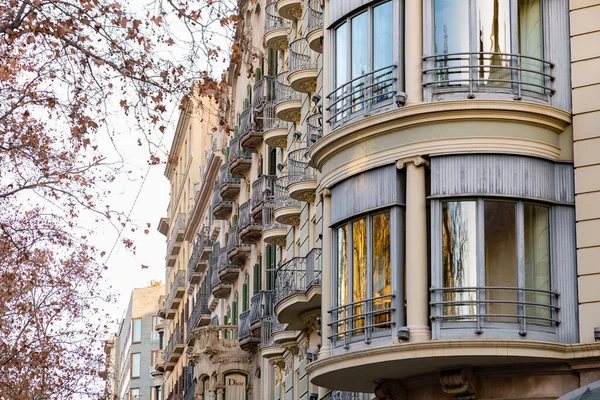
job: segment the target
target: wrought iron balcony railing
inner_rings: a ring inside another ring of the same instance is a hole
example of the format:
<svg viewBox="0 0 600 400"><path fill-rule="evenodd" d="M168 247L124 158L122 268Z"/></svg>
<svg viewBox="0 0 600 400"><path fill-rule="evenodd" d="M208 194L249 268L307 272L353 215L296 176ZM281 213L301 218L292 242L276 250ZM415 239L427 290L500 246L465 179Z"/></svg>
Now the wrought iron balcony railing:
<svg viewBox="0 0 600 400"><path fill-rule="evenodd" d="M198 291L195 298L195 302L187 322L186 336L186 340L189 340L192 331L197 325L201 315L206 315L210 314L208 303L209 293L205 293Z"/></svg>
<svg viewBox="0 0 600 400"><path fill-rule="evenodd" d="M212 246L212 242L209 236L209 227L204 227L201 231L194 245L193 251L188 264L188 280L196 270L197 265L200 260L201 253L203 252L204 248L208 246Z"/></svg>
<svg viewBox="0 0 600 400"><path fill-rule="evenodd" d="M275 102L269 102L264 105L263 120L263 132L276 129L280 129L285 128L286 130L288 126L286 121L281 120L276 117L275 110Z"/></svg>
<svg viewBox="0 0 600 400"><path fill-rule="evenodd" d="M261 323L261 342L260 347L264 347L276 345L272 338L272 336L274 333L283 331L285 329L285 325L278 322L276 315L273 315L262 318Z"/></svg>
<svg viewBox="0 0 600 400"><path fill-rule="evenodd" d="M235 224L230 227L228 236L227 249L227 253L231 253L232 252L242 245L239 234L240 227L239 224Z"/></svg>
<svg viewBox="0 0 600 400"><path fill-rule="evenodd" d="M309 33L318 29L323 28L323 14L321 6L322 0L308 0L308 5L306 15L307 21L307 25L306 32Z"/></svg>
<svg viewBox="0 0 600 400"><path fill-rule="evenodd" d="M250 310L249 310L242 312L239 316L238 335L238 339L241 341L247 338L251 335L249 318Z"/></svg>
<svg viewBox="0 0 600 400"><path fill-rule="evenodd" d="M274 192L275 209L279 208L291 206L300 206L300 201L293 199L289 196L289 192L287 188L289 179L288 176L283 176L276 179L274 184L275 194Z"/></svg>
<svg viewBox="0 0 600 400"><path fill-rule="evenodd" d="M164 353L165 356L164 359L166 363L171 362L171 358L178 358L179 351L177 353L176 348L180 346L182 347L184 343L183 340L183 330L181 325L177 325L175 329L172 333Z"/></svg>
<svg viewBox="0 0 600 400"><path fill-rule="evenodd" d="M240 178L235 178L231 175L230 170L230 163L228 162L223 164L220 168L219 179L219 187L222 188L229 184L240 184ZM236 157L230 153L230 158ZM239 151L239 145L238 148Z"/></svg>
<svg viewBox="0 0 600 400"><path fill-rule="evenodd" d="M274 290L267 291L261 291L255 294L251 299L250 316L249 315L250 326L260 323L261 319L273 315L274 301Z"/></svg>
<svg viewBox="0 0 600 400"><path fill-rule="evenodd" d="M185 288L185 271L181 270L176 273L168 295L166 301L166 309L168 310L172 308L173 303L175 299L183 295L181 293L181 288Z"/></svg>
<svg viewBox="0 0 600 400"><path fill-rule="evenodd" d="M265 33L278 29L289 28L290 22L280 17L278 13L274 2L273 2L265 7Z"/></svg>
<svg viewBox="0 0 600 400"><path fill-rule="evenodd" d="M273 196L274 191L273 187L276 176L272 175L262 175L255 180L252 184L251 199L251 209L253 210L261 204L266 199Z"/></svg>
<svg viewBox="0 0 600 400"><path fill-rule="evenodd" d="M240 115L240 119L239 138L243 137L244 136L250 132L253 127L252 112L252 108L248 106Z"/></svg>
<svg viewBox="0 0 600 400"><path fill-rule="evenodd" d="M238 233L243 230L249 226L254 225L258 225L254 221L251 214L250 200L240 205L239 211L239 215L240 215L238 224L239 228Z"/></svg>
<svg viewBox="0 0 600 400"><path fill-rule="evenodd" d="M171 254L173 248L175 244L183 240L183 232L181 232L185 229L186 217L186 213L179 213L175 219L173 224L171 224L172 229L171 232L168 245L168 254Z"/></svg>
<svg viewBox="0 0 600 400"><path fill-rule="evenodd" d="M277 272L276 283L275 304L279 302L285 298L294 294L305 292L311 285L320 284L321 274L321 249L313 249L306 258L300 257L293 258L278 268Z"/></svg>
<svg viewBox="0 0 600 400"><path fill-rule="evenodd" d="M307 132L306 136L307 146L307 151L309 151L311 146L318 140L322 137L322 131L323 133L322 125L323 121L321 113L316 113L311 115L307 117Z"/></svg>
<svg viewBox="0 0 600 400"><path fill-rule="evenodd" d="M249 160L252 158L251 153L241 150L240 144L241 134L231 139L230 144L230 167L236 161L240 159ZM248 133L251 127L251 122L247 132Z"/></svg>
<svg viewBox="0 0 600 400"><path fill-rule="evenodd" d="M351 392L336 390L331 390L319 400L371 400L372 394L368 393L355 392Z"/></svg>
<svg viewBox="0 0 600 400"><path fill-rule="evenodd" d="M316 69L317 65L316 60L313 59L312 55L312 51L308 45L308 41L304 38L299 38L290 43L289 58L289 73L291 73L302 70L312 69Z"/></svg>
<svg viewBox="0 0 600 400"><path fill-rule="evenodd" d="M327 109L329 113L328 123L334 128L352 119L358 115L365 115L378 108L391 104L398 91L397 86L396 69L396 65L391 65L364 74L349 81L339 87L327 96L330 101L330 105Z"/></svg>
<svg viewBox="0 0 600 400"><path fill-rule="evenodd" d="M423 87L438 90L456 92L460 91L467 92L467 98L474 98L477 92L484 92L509 93L517 100L521 100L525 96L529 98L547 101L555 92L553 85L555 78L551 72L555 65L550 61L518 54L487 52L472 52L470 53L452 53L432 55L423 57Z"/></svg>
<svg viewBox="0 0 600 400"><path fill-rule="evenodd" d="M286 226L276 221L274 217L275 202L272 197L263 203L262 215L262 219L263 231L271 229L286 228L284 227Z"/></svg>
<svg viewBox="0 0 600 400"><path fill-rule="evenodd" d="M264 76L254 84L253 91L253 108L258 111L264 104L273 100L275 95L275 76Z"/></svg>
<svg viewBox="0 0 600 400"><path fill-rule="evenodd" d="M277 75L275 85L275 105L286 101L297 100L301 100L301 94L292 89L288 83L288 79L289 71L285 71Z"/></svg>
<svg viewBox="0 0 600 400"><path fill-rule="evenodd" d="M220 278L219 275L219 264L217 261L211 268L211 291L213 290L222 283ZM220 259L220 255L219 253L219 257ZM223 249L221 250L226 250L224 249Z"/></svg>
<svg viewBox="0 0 600 400"><path fill-rule="evenodd" d="M305 156L306 154L306 147L292 151L288 155L288 184L292 184L298 182L309 180L316 180L316 175L315 170L309 166L308 161Z"/></svg>

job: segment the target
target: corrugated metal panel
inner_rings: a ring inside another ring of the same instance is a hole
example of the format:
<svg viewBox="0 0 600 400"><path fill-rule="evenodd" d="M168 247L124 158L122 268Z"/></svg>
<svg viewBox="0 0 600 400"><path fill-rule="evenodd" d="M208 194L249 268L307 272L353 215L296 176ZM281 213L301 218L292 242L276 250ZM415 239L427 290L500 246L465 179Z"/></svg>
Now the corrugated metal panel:
<svg viewBox="0 0 600 400"><path fill-rule="evenodd" d="M551 29L545 29L545 41L548 46L545 50L545 58L555 64L555 67L549 72L557 78L552 84L556 92L554 96L550 97L550 104L556 107L567 111L571 111L571 92L570 69L570 42L569 14L569 4L568 0L555 0L542 2L545 9L544 18L544 26Z"/></svg>
<svg viewBox="0 0 600 400"><path fill-rule="evenodd" d="M332 188L331 201L332 224L367 211L386 206L395 205L402 205L404 201L404 176L403 172L398 171L394 163L391 165L371 170L347 179L336 185Z"/></svg>
<svg viewBox="0 0 600 400"><path fill-rule="evenodd" d="M553 282L556 291L560 293L558 303L561 308L558 315L561 322L557 330L557 341L563 343L578 343L579 337L577 278L575 229L575 211L573 207L567 206L557 206L552 208L552 216L551 225L552 229L551 242L551 255Z"/></svg>
<svg viewBox="0 0 600 400"><path fill-rule="evenodd" d="M368 4L375 2L380 0L331 0L329 3L329 21L327 21L326 26L327 27L339 20L339 19Z"/></svg>
<svg viewBox="0 0 600 400"><path fill-rule="evenodd" d="M431 158L431 196L436 197L474 195L493 195L529 198L566 203L574 203L573 164L555 162L536 158L512 155L483 154L473 155L460 155L438 156Z"/></svg>

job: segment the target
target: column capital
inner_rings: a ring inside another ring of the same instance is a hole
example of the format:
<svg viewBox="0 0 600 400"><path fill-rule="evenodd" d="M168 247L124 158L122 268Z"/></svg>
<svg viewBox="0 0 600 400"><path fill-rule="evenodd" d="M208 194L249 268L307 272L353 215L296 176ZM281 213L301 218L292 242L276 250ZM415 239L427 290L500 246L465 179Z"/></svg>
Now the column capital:
<svg viewBox="0 0 600 400"><path fill-rule="evenodd" d="M414 157L409 157L398 160L397 159L396 165L397 169L403 169L406 165L411 163L418 167L419 166L425 166L429 167L430 165L429 161L424 158L421 156L412 156Z"/></svg>
<svg viewBox="0 0 600 400"><path fill-rule="evenodd" d="M331 197L331 190L327 188L324 188L320 191L320 195L322 198Z"/></svg>

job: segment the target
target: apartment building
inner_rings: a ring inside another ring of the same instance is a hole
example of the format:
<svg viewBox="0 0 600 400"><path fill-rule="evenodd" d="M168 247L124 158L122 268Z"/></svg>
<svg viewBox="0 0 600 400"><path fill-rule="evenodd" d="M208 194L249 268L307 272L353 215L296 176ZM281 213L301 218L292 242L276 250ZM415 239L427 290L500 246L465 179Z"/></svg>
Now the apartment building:
<svg viewBox="0 0 600 400"><path fill-rule="evenodd" d="M600 299L599 295L600 193L600 79L596 44L600 30L600 2L556 0L275 0L238 3L241 20L236 33L243 60L233 59L225 75L230 91L226 100L219 102L218 116L228 122L206 136L205 147L190 150L205 171L186 207L173 200L163 230L183 249L175 255L169 241L167 276L180 272L180 280L168 279L167 292L179 305L167 302L165 332L175 346L164 360L166 396L220 400L399 399L576 399L600 392ZM170 155L180 160L187 122L181 122ZM172 184L185 176L188 188L196 181L185 172L167 172ZM179 171L187 163L181 162L170 170ZM187 212L178 225L175 216Z"/></svg>
<svg viewBox="0 0 600 400"><path fill-rule="evenodd" d="M106 388L107 398L126 399L148 399L157 400L161 399L162 381L156 379L155 367L156 361L161 357L162 337L156 329L162 320L157 316L159 308L159 300L165 289L164 285L133 289L126 312L119 324L118 330L106 341L105 348L107 355Z"/></svg>

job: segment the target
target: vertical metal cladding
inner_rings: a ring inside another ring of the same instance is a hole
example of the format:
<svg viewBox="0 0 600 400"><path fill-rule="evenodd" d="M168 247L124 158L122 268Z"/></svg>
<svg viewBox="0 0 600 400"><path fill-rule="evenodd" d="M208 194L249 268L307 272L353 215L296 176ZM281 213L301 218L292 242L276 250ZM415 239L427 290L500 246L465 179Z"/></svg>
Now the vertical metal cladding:
<svg viewBox="0 0 600 400"><path fill-rule="evenodd" d="M550 99L550 105L567 111L571 110L571 92L570 69L570 37L569 18L565 18L565 15L569 15L569 4L568 0L543 1L544 13L544 27L552 27L549 29L545 29L545 58L556 65L550 73L557 78L553 83L556 92Z"/></svg>
<svg viewBox="0 0 600 400"><path fill-rule="evenodd" d="M431 197L463 196L468 195L490 195L537 199L545 201L574 204L574 193L573 166L569 163L557 163L547 160L522 156L490 154L437 156L431 158Z"/></svg>
<svg viewBox="0 0 600 400"><path fill-rule="evenodd" d="M335 224L350 217L372 210L382 207L394 205L402 205L404 201L404 182L403 173L397 170L395 164L364 172L347 179L336 185L332 189L332 202L331 210L332 214L331 223Z"/></svg>

